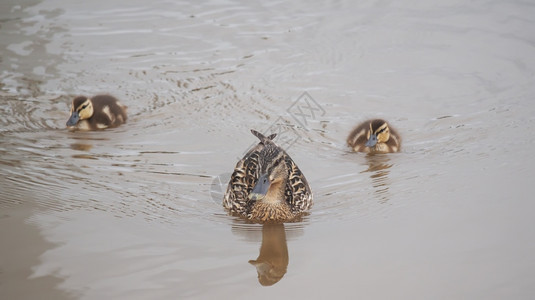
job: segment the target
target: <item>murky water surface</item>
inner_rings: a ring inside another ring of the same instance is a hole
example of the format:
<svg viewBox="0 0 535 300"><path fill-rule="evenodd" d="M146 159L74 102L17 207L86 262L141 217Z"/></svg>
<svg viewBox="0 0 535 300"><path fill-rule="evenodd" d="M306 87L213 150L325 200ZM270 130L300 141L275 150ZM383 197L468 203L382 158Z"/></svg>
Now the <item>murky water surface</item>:
<svg viewBox="0 0 535 300"><path fill-rule="evenodd" d="M172 1L24 1L0 3L0 299L79 299L276 298L451 299L529 299L535 292L534 178L535 114L535 5L528 1L433 1L337 1L320 4L281 1L255 5L245 1L202 1L193 3ZM235 163L256 140L248 129L280 133L277 142L285 147L307 177L316 198L312 211L302 222L275 226L251 225L227 215L221 205L222 193ZM77 94L112 93L129 106L130 119L124 127L98 132L68 132L65 128L71 98ZM349 152L344 138L358 122L374 117L387 118L403 136L403 149L399 154L370 156Z"/></svg>

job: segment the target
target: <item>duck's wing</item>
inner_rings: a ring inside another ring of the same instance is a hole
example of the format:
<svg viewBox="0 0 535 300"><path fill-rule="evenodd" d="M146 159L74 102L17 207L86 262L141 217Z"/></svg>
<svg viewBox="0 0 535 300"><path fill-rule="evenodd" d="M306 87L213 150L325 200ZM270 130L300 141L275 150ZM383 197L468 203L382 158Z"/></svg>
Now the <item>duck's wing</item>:
<svg viewBox="0 0 535 300"><path fill-rule="evenodd" d="M254 201L247 198L248 197L259 177L259 153L265 146L260 143L253 148L237 163L230 180L224 198L223 203L224 207L232 212L243 214L249 213Z"/></svg>
<svg viewBox="0 0 535 300"><path fill-rule="evenodd" d="M347 144L351 147L355 149L355 151L363 151L366 147L364 146L366 143L368 139L367 132L369 131L370 123L372 121L366 121L354 128L349 135L347 139Z"/></svg>
<svg viewBox="0 0 535 300"><path fill-rule="evenodd" d="M286 154L285 161L289 171L289 175L287 183L285 192L286 200L291 208L292 212L299 213L308 210L312 205L312 193L310 189L309 185L304 175L290 157Z"/></svg>
<svg viewBox="0 0 535 300"><path fill-rule="evenodd" d="M388 146L391 152L398 152L401 146L401 138L397 131L393 128L390 126L389 125L390 134L390 138L386 143Z"/></svg>
<svg viewBox="0 0 535 300"><path fill-rule="evenodd" d="M91 99L93 105L94 113L89 122L96 128L116 127L122 124L126 121L127 117L125 109L115 97L108 95L98 95L91 98Z"/></svg>

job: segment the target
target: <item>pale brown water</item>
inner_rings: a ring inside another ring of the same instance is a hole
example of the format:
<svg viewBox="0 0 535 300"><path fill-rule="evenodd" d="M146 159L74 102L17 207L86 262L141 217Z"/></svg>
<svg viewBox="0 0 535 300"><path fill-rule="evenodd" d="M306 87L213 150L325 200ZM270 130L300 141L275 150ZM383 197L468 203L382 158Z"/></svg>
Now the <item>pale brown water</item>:
<svg viewBox="0 0 535 300"><path fill-rule="evenodd" d="M535 4L528 1L444 1L440 4L417 1L335 1L322 4L274 2L261 5L244 2L88 1L4 1L0 6L0 299L126 299L233 298L494 299L530 299L535 292L535 203L533 199L535 128ZM315 206L303 222L268 227L248 224L227 215L221 205L221 193L236 162L255 141L251 128L265 132L280 131L279 140L305 173L315 196ZM64 129L72 96L81 94L92 95L105 92L114 94L129 106L130 119L125 126L100 132L72 133ZM387 118L403 136L402 153L374 157L349 152L344 140L354 125L370 117Z"/></svg>

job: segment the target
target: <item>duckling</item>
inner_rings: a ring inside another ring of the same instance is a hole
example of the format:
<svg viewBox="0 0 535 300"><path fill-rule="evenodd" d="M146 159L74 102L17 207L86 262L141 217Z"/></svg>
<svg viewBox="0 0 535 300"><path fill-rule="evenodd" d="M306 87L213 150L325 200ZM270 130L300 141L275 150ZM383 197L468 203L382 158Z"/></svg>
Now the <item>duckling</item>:
<svg viewBox="0 0 535 300"><path fill-rule="evenodd" d="M223 206L230 212L258 222L279 222L291 221L309 209L312 205L312 193L304 175L286 152L272 141L277 136L273 133L267 137L256 131L251 129L252 134L260 140L259 144L250 150L236 165L223 200Z"/></svg>
<svg viewBox="0 0 535 300"><path fill-rule="evenodd" d="M122 124L126 121L127 117L126 111L127 107L121 104L115 97L107 95L99 95L89 98L82 96L77 97L72 101L71 108L71 115L66 124L67 127L72 130L96 130L111 127L116 127Z"/></svg>
<svg viewBox="0 0 535 300"><path fill-rule="evenodd" d="M385 120L379 119L375 119L373 120L369 120L364 122L355 128L349 135L347 139L347 143L355 152L376 153L388 153L399 152L401 144L401 139L399 135Z"/></svg>

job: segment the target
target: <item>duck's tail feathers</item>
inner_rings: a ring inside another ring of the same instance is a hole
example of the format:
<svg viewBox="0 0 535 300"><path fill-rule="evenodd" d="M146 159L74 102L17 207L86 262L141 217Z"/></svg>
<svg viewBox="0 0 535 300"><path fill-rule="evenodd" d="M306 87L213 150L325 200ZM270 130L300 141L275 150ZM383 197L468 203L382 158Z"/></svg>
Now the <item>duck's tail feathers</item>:
<svg viewBox="0 0 535 300"><path fill-rule="evenodd" d="M257 137L263 145L270 142L275 138L277 134L275 133L272 134L267 137L262 134L259 132L253 129L251 129L251 133Z"/></svg>

